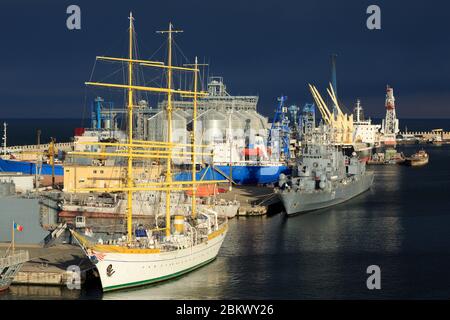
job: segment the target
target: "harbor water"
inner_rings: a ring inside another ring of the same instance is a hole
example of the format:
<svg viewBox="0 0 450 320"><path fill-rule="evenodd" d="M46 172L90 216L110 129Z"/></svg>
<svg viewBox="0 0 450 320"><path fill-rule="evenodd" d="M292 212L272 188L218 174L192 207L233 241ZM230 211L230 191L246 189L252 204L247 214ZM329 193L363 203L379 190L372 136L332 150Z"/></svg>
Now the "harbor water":
<svg viewBox="0 0 450 320"><path fill-rule="evenodd" d="M425 150L430 154L430 164L421 168L412 168L400 166L373 166L368 169L375 171L375 183L371 190L348 202L335 207L288 218L282 214L276 214L266 217L241 218L230 220L230 230L218 258L212 263L194 272L175 280L140 289L102 294L93 286L78 292L57 288L15 286L8 293L1 295L0 299L54 298L71 299L75 298L134 299L227 299L250 298L260 299L379 298L450 298L450 234L448 228L450 217L447 206L446 189L450 180L448 161L450 154L450 146L425 146ZM74 127L81 126L81 119L9 120L9 144L34 144L36 128L45 128L40 141L45 142L46 135L59 137L58 141L69 141ZM24 212L15 217L19 221L26 216L32 223L25 232L17 235L17 242L37 243L45 233L38 225L39 218L34 207L32 216ZM437 127L448 128L449 120L412 120L401 120L411 130L420 131ZM369 265L378 265L381 269L381 290L368 290L366 286L367 275L366 270ZM8 210L1 218L3 227L1 241L6 241L10 236L9 217L12 213ZM418 145L402 146L399 150L411 155L418 150Z"/></svg>
<svg viewBox="0 0 450 320"><path fill-rule="evenodd" d="M64 288L56 295L54 290L29 290L15 286L0 299L57 298L114 299L373 299L396 298L400 299L433 298L450 298L450 244L448 198L450 146L428 146L424 148L430 154L430 164L424 167L417 168L395 165L368 167L375 172L375 183L371 190L352 200L332 208L290 217L280 214L263 217L236 218L231 220L229 232L217 259L207 266L174 280L138 289L101 294L98 287L93 286L76 293ZM368 290L366 284L368 276L366 270L369 265L378 265L381 270L381 290ZM413 145L400 148L407 154L415 153L419 147Z"/></svg>

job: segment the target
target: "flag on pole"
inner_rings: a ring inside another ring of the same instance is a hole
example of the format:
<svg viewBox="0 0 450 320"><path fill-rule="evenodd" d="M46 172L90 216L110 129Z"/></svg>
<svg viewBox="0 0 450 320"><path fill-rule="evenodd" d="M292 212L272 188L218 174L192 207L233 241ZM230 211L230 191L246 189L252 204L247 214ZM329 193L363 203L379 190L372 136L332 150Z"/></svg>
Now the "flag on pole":
<svg viewBox="0 0 450 320"><path fill-rule="evenodd" d="M14 222L14 230L21 231L19 232L23 231L23 226L20 225Z"/></svg>

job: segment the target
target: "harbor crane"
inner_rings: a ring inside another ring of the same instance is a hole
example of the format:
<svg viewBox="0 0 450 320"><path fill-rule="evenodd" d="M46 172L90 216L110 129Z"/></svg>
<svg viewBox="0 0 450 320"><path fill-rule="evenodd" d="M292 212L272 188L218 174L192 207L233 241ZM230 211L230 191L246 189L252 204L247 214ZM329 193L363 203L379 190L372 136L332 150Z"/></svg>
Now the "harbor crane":
<svg viewBox="0 0 450 320"><path fill-rule="evenodd" d="M320 112L325 123L336 130L335 142L339 144L353 144L353 114L349 115L343 112L340 106L331 82L329 88L327 88L327 92L331 99L334 104L334 109L332 113L324 101L324 100L317 89L314 85L309 84L309 88L312 95Z"/></svg>
<svg viewBox="0 0 450 320"><path fill-rule="evenodd" d="M289 125L288 109L285 105L286 99L287 101L287 96L282 96L277 99L279 103L278 103L272 123L269 135L269 145L275 140L274 137L275 134L279 135L281 139L280 140L282 144L280 147L280 151L284 154L286 158L290 157L289 145L290 143L290 135L291 131Z"/></svg>

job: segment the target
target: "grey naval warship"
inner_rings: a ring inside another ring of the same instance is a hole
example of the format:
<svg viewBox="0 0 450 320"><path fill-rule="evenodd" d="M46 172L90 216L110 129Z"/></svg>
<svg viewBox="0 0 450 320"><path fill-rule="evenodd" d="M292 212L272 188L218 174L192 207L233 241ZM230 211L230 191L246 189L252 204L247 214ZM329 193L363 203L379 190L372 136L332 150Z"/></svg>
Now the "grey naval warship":
<svg viewBox="0 0 450 320"><path fill-rule="evenodd" d="M373 172L366 172L366 164L359 159L354 151L348 155L347 147L331 143L331 130L322 124L304 141L301 155L299 156L290 176L280 175L278 186L275 191L280 197L287 215L291 215L328 207L344 202L364 192L370 188L373 182Z"/></svg>

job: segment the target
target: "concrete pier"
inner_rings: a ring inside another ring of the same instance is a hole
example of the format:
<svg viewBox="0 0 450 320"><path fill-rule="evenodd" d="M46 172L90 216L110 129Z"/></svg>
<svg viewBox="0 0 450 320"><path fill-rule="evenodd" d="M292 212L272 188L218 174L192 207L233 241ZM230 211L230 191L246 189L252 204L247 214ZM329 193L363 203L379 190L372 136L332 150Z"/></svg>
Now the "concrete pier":
<svg viewBox="0 0 450 320"><path fill-rule="evenodd" d="M33 285L62 286L66 286L68 280L72 279L72 273L67 271L69 266L79 266L81 273L81 284L85 279L86 271L92 268L92 265L78 246L65 244L55 246L47 248L37 244L18 244L15 246L17 250L27 250L31 259L23 265L20 271L16 275L12 284ZM10 244L8 243L0 243L0 252L4 252Z"/></svg>

